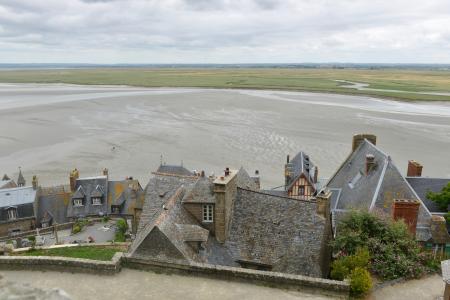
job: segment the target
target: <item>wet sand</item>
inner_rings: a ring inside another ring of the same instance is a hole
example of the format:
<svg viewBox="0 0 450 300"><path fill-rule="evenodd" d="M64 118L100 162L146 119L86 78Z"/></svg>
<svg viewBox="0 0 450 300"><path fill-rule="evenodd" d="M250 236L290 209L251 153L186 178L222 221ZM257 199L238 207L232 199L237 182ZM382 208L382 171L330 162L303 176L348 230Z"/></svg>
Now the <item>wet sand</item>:
<svg viewBox="0 0 450 300"><path fill-rule="evenodd" d="M406 172L407 159L415 159L424 165L424 176L450 177L450 103L404 103L359 96L273 91L182 89L153 89L125 87L19 84L0 84L0 172L16 176L20 165L29 182L33 174L37 174L42 185L68 183L68 171L77 166L82 176L96 175L105 167L109 168L111 177L117 179L130 175L138 178L144 186L161 161L173 164L183 163L187 168L219 173L225 166L236 167L243 166L250 171L260 170L263 186L267 188L282 185L285 156L304 149L319 167L319 177L329 177L350 152L352 134L370 131L378 136L378 145L391 156L401 171Z"/></svg>
<svg viewBox="0 0 450 300"><path fill-rule="evenodd" d="M183 299L187 300L194 299L202 300L221 299L253 299L257 300L290 299L324 300L334 298L305 292L284 290L245 283L225 281L191 276L169 275L125 269L113 276L102 276L87 274L75 274L54 272L24 271L1 271L0 275L4 276L5 280L26 283L34 287L46 289L60 288L75 300L86 300L107 299L111 300L136 299Z"/></svg>

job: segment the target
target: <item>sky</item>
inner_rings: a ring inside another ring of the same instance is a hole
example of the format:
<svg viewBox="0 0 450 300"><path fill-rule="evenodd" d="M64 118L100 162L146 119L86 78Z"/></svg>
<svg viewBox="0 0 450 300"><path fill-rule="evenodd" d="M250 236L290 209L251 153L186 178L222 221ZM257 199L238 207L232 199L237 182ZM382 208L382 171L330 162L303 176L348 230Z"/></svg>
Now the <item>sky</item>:
<svg viewBox="0 0 450 300"><path fill-rule="evenodd" d="M158 0L0 0L0 63L99 63L103 64L128 63L300 63L308 62L399 63L450 63L450 0L444 0Z"/></svg>

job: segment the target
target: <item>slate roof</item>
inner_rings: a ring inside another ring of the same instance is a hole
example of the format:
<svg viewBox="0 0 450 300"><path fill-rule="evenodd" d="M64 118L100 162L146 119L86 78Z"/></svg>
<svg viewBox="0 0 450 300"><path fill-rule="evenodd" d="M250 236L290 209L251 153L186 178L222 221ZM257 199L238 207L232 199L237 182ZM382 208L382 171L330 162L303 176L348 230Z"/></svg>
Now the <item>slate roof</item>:
<svg viewBox="0 0 450 300"><path fill-rule="evenodd" d="M25 186L26 182L20 169L17 182L18 187L19 186Z"/></svg>
<svg viewBox="0 0 450 300"><path fill-rule="evenodd" d="M306 178L315 188L314 177L314 172L317 167L313 164L308 155L304 151L300 151L294 158L287 163L287 167L289 168L292 173L288 182L286 182L286 190L289 190L292 186L303 173Z"/></svg>
<svg viewBox="0 0 450 300"><path fill-rule="evenodd" d="M15 187L17 188L0 189L0 222L8 221L7 212L7 208L13 207L17 209L17 219L32 217L35 215L34 208L34 204L36 197L36 191L31 187Z"/></svg>
<svg viewBox="0 0 450 300"><path fill-rule="evenodd" d="M408 182L401 174L389 156L366 139L359 146L347 159L328 182L327 187L332 191L331 208L333 213L337 211L357 209L382 212L390 216L393 201L395 198L414 199L421 201L419 198ZM431 214L422 202L419 211L416 239L426 241L431 238L430 227L430 222ZM366 176L365 171L366 155L370 154L374 156L375 166Z"/></svg>
<svg viewBox="0 0 450 300"><path fill-rule="evenodd" d="M321 264L322 247L327 243L323 240L325 230L326 220L316 214L316 202L276 196L254 191L238 188L231 221L229 236L225 243L235 261L243 261L272 266L272 271L300 274L318 277L322 277Z"/></svg>
<svg viewBox="0 0 450 300"><path fill-rule="evenodd" d="M12 188L17 187L16 182L15 184L14 180L8 179L4 179L6 180L1 180L0 183L0 189L8 188Z"/></svg>
<svg viewBox="0 0 450 300"><path fill-rule="evenodd" d="M39 190L37 204L37 222L40 224L48 219L50 219L52 223L56 223L60 224L68 222L67 213L67 208L71 199L71 194L69 186L59 185L60 186L48 187L41 187Z"/></svg>
<svg viewBox="0 0 450 300"><path fill-rule="evenodd" d="M164 174L176 175L187 176L194 176L194 174L190 171L182 166L172 165L161 164L155 173Z"/></svg>
<svg viewBox="0 0 450 300"><path fill-rule="evenodd" d="M144 197L144 191L138 181L133 179L125 179L127 180L113 181L108 181L108 201L111 205L120 206L121 208L120 213L125 214L134 214L134 209L143 209Z"/></svg>
<svg viewBox="0 0 450 300"><path fill-rule="evenodd" d="M164 176L158 175L152 178L146 188L146 197L138 233L130 249L131 255L139 257L150 257L154 259L175 260L181 259L187 262L203 262L231 266L239 266L238 262L245 261L250 263L271 265L274 271L278 271L322 277L322 250L325 244L324 236L326 220L316 214L316 202L283 197L279 197L256 191L256 185L245 170L241 168L237 175L237 190L231 216L229 236L224 245L220 243L184 208L183 203L214 203L213 180L203 177ZM189 246L188 242L203 242L204 248L198 252Z"/></svg>
<svg viewBox="0 0 450 300"><path fill-rule="evenodd" d="M206 177L199 177L195 183L190 191L186 193L186 195L183 199L183 203L215 203L216 201L213 189L214 187L212 180Z"/></svg>
<svg viewBox="0 0 450 300"><path fill-rule="evenodd" d="M84 216L107 214L110 210L107 199L104 195L108 194L108 176L96 176L98 177L81 178L77 179L75 186L76 191L72 198L72 199L83 198L83 206L79 207L73 206L73 201L69 202L67 210L67 217L71 218L86 217ZM103 192L101 205L93 205L91 197L97 197L101 192L99 191Z"/></svg>
<svg viewBox="0 0 450 300"><path fill-rule="evenodd" d="M428 191L435 192L441 192L444 187L450 182L450 178L439 178L417 177L406 177L406 179L419 197L426 206L431 213L439 213L446 212L446 210L440 210L436 203L428 199L426 195Z"/></svg>
<svg viewBox="0 0 450 300"><path fill-rule="evenodd" d="M34 203L36 196L36 190L33 189L33 187L15 187L17 188L1 189L0 192L0 208L3 208L13 206L21 205L23 204Z"/></svg>

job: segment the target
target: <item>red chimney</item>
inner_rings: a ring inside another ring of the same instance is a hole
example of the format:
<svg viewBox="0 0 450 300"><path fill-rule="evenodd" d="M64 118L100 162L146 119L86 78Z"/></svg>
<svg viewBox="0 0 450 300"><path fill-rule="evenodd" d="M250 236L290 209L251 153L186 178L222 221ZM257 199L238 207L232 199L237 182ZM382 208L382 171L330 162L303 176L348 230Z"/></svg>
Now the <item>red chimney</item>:
<svg viewBox="0 0 450 300"><path fill-rule="evenodd" d="M423 166L419 163L413 160L409 160L408 162L407 177L421 177L422 175L422 170Z"/></svg>
<svg viewBox="0 0 450 300"><path fill-rule="evenodd" d="M393 203L392 210L392 215L394 220L403 219L407 226L410 232L415 236L416 231L417 221L420 204L419 200L405 199L395 199Z"/></svg>

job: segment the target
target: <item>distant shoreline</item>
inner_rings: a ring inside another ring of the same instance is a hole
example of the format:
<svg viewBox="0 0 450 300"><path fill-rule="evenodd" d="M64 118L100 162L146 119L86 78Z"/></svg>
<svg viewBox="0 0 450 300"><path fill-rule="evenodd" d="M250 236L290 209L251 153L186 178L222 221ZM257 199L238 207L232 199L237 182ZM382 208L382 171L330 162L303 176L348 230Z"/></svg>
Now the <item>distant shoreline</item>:
<svg viewBox="0 0 450 300"><path fill-rule="evenodd" d="M30 69L25 70L13 69L0 69L0 83L57 83L84 85L113 86L124 86L148 88L184 88L266 90L307 92L365 96L400 101L450 101L450 71L440 71L401 69L384 69L380 70L356 69L294 68L222 68L218 67L198 68L167 68L136 68L118 67L116 68L84 68ZM354 88L343 85L344 81L364 84L365 88Z"/></svg>

